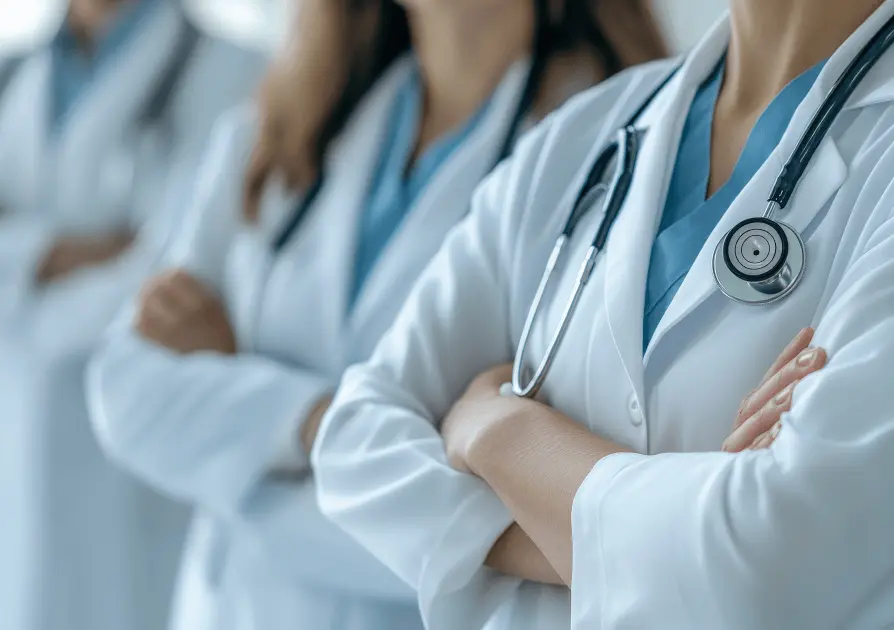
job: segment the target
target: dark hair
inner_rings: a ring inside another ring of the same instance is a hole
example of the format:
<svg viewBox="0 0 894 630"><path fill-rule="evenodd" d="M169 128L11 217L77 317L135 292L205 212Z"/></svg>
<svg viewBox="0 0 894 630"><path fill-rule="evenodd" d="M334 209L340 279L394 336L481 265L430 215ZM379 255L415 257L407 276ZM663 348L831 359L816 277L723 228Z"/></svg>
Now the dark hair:
<svg viewBox="0 0 894 630"><path fill-rule="evenodd" d="M600 63L607 78L630 66L666 56L667 48L646 0L561 0L559 11L554 11L552 0L534 0L536 23L533 46L533 65L513 127L517 127L536 99L549 61L554 54L587 47ZM406 11L392 0L344 0L347 4L347 10L358 15L364 11L374 12L377 23L373 40L358 38L353 52L354 66L347 88L319 137L318 155L322 156L330 142L341 130L365 94L395 60L410 49L410 31ZM505 158L518 130L513 129L500 156Z"/></svg>
<svg viewBox="0 0 894 630"><path fill-rule="evenodd" d="M394 61L409 50L411 45L409 24L406 12L392 0L346 0L346 8L351 14L359 15L365 12L372 12L376 25L371 40L359 36L354 39L351 53L352 69L346 88L319 136L317 154L321 159L329 144L340 132L364 96L381 77Z"/></svg>

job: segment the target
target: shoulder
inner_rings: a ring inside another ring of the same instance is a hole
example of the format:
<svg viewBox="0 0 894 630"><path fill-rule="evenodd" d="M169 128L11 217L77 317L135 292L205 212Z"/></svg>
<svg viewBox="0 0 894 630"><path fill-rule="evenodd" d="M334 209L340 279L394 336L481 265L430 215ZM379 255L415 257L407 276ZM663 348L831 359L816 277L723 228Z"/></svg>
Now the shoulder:
<svg viewBox="0 0 894 630"><path fill-rule="evenodd" d="M183 78L175 88L171 103L170 122L181 142L200 142L210 133L213 122L222 114L253 97L264 73L268 59L263 54L206 34L197 33L197 40L187 59Z"/></svg>
<svg viewBox="0 0 894 630"><path fill-rule="evenodd" d="M573 136L584 137L590 140L611 134L630 117L658 85L665 80L679 63L678 59L672 58L632 67L597 85L576 95L542 122L550 130L549 136L556 136L566 139Z"/></svg>
<svg viewBox="0 0 894 630"><path fill-rule="evenodd" d="M631 68L573 97L561 107L548 116L519 142L517 154L521 162L540 162L555 158L563 160L582 158L592 151L594 144L603 144L630 117L649 95L673 70L680 63L675 59L667 59Z"/></svg>
<svg viewBox="0 0 894 630"><path fill-rule="evenodd" d="M196 73L208 77L206 81L209 86L213 86L217 93L227 93L236 94L239 99L246 90L252 90L264 74L270 60L268 56L258 51L210 35L200 34L197 48L195 52L194 69ZM225 74L226 80L221 80Z"/></svg>
<svg viewBox="0 0 894 630"><path fill-rule="evenodd" d="M569 195L574 194L573 185L580 178L594 152L607 143L616 132L639 107L648 96L672 71L679 64L677 59L669 59L631 68L576 96L547 117L519 140L511 158L502 164L488 180L483 190L502 196L507 207L511 207L515 228L519 228L533 207L555 208ZM556 213L537 212L539 226Z"/></svg>

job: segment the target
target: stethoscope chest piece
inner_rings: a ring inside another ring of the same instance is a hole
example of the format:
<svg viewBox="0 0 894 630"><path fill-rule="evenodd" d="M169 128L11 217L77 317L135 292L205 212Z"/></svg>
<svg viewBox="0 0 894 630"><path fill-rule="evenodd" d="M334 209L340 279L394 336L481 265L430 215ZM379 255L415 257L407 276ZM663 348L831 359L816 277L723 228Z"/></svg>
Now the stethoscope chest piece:
<svg viewBox="0 0 894 630"><path fill-rule="evenodd" d="M796 230L784 223L765 218L752 218L742 221L730 230L715 250L713 261L713 273L718 286L724 295L737 302L750 305L764 305L782 299L793 291L803 277L806 266L806 256L804 243Z"/></svg>

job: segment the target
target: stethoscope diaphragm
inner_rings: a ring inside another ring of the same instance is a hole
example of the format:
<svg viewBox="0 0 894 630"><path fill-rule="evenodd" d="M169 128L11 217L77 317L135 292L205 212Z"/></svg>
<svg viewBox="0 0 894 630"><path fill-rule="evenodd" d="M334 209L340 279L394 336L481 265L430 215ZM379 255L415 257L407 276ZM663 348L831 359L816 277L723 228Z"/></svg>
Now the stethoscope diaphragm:
<svg viewBox="0 0 894 630"><path fill-rule="evenodd" d="M764 305L783 298L795 288L803 276L806 265L805 245L796 230L784 223L763 217L746 219L733 227L716 247L713 260L714 277L721 292L738 303L754 305Z"/></svg>

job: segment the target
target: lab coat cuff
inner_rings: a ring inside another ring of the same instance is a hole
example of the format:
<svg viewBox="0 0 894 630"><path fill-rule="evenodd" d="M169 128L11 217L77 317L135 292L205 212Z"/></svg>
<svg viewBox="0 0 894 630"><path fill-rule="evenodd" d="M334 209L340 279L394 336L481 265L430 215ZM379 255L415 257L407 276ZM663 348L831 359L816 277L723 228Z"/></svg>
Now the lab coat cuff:
<svg viewBox="0 0 894 630"><path fill-rule="evenodd" d="M645 456L634 453L616 453L603 458L595 465L579 488L574 498L572 510L572 533L573 547L572 554L572 583L578 588L572 588L572 619L580 619L590 617L593 609L599 609L602 595L605 591L605 559L602 552L602 538L599 525L599 515L603 501L617 475L629 467L643 460Z"/></svg>
<svg viewBox="0 0 894 630"><path fill-rule="evenodd" d="M328 380L320 379L315 383L308 383L305 394L299 407L282 425L276 438L276 449L271 467L271 472L284 475L298 475L310 467L310 459L304 449L300 437L309 415L321 399L334 391L335 387Z"/></svg>
<svg viewBox="0 0 894 630"><path fill-rule="evenodd" d="M493 491L482 485L481 490L472 495L461 505L439 541L435 544L422 568L418 589L420 608L427 630L454 630L458 628L482 628L501 606L511 599L522 581L489 569L484 563L493 545L515 520Z"/></svg>

